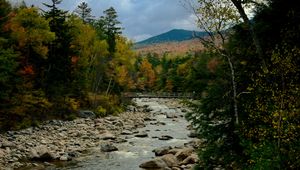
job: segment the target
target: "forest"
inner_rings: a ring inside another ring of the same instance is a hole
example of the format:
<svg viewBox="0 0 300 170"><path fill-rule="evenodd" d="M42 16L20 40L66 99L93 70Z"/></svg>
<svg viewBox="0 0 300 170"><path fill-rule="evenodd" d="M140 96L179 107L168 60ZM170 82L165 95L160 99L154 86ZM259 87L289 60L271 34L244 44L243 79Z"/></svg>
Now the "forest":
<svg viewBox="0 0 300 170"><path fill-rule="evenodd" d="M45 120L54 119L73 120L80 109L91 109L100 117L123 112L127 102L122 97L122 92L142 92L149 91L162 92L194 92L197 100L192 102L184 101L193 109L186 116L196 130L198 136L203 142L198 151L199 161L197 169L213 169L219 167L227 169L300 169L300 163L300 79L300 7L295 0L268 0L264 1L234 0L198 0L195 6L186 0L195 14L199 28L207 32L208 36L204 38L198 37L206 48L200 51L188 52L184 55L176 55L167 53L160 55L153 53L142 55L133 51L133 42L122 35L122 27L115 9L111 7L103 12L103 16L96 18L91 14L91 8L84 1L73 11L66 11L57 7L63 0L52 0L50 4L43 4L48 10L42 11L34 7L29 7L24 3L14 8L7 0L0 0L0 131L15 130L37 125ZM253 8L253 17L247 16L245 9L249 6Z"/></svg>

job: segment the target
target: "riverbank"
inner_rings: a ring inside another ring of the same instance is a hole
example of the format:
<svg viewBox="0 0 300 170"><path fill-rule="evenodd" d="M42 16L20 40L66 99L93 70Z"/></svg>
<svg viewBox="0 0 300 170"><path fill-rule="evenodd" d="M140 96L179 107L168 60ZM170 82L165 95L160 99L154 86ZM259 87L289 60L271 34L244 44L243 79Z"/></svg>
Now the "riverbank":
<svg viewBox="0 0 300 170"><path fill-rule="evenodd" d="M52 166L54 161L59 161L66 162L79 159L85 155L92 154L96 147L102 153L115 151L129 144L137 145L141 145L137 139L147 137L151 141L155 136L154 131L160 134L157 130L157 126L161 128L165 126L166 122L160 121L160 117L155 117L163 114L165 119L167 117L169 122L179 121L176 118L184 119L183 115L186 110L177 100L149 99L135 99L136 106L129 107L130 112L124 112L117 116L111 116L103 118L91 119L78 119L71 121L61 121L55 120L46 122L42 125L38 127L33 127L19 131L11 131L0 135L0 169L14 169L21 168L26 169L26 167L45 168ZM174 138L174 134L169 134L165 129L165 135L157 136L158 140L169 140ZM185 143L189 141L185 138L187 131L182 131L185 133L179 133L184 140L173 140L174 144ZM153 135L150 129L145 129L146 126L153 128ZM171 146L170 150L176 147ZM187 127L178 127L182 129ZM161 143L156 144L161 146Z"/></svg>

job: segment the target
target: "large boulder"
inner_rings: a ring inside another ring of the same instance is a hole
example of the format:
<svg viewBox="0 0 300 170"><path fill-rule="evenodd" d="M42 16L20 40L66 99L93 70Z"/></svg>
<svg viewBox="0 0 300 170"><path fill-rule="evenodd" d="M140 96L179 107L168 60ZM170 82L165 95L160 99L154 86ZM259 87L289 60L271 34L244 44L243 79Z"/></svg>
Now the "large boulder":
<svg viewBox="0 0 300 170"><path fill-rule="evenodd" d="M168 167L168 166L165 161L160 158L155 158L157 159L153 159L143 163L139 166L140 168L149 169L160 169Z"/></svg>
<svg viewBox="0 0 300 170"><path fill-rule="evenodd" d="M81 110L78 112L78 116L82 118L95 118L96 116L94 112L87 110Z"/></svg>
<svg viewBox="0 0 300 170"><path fill-rule="evenodd" d="M174 155L170 154L165 154L167 155L163 155L161 158L167 165L169 167L174 167L178 166L179 163L177 159Z"/></svg>
<svg viewBox="0 0 300 170"><path fill-rule="evenodd" d="M185 160L185 159L191 155L194 151L194 149L192 148L182 148L184 149L180 149L175 155L178 160L181 161Z"/></svg>
<svg viewBox="0 0 300 170"><path fill-rule="evenodd" d="M157 148L152 151L155 153L155 156L161 156L166 154L173 148L170 146L164 146L166 147Z"/></svg>
<svg viewBox="0 0 300 170"><path fill-rule="evenodd" d="M199 160L197 155L195 154L191 154L191 155L184 159L180 164L181 165L194 164L198 162L198 160Z"/></svg>
<svg viewBox="0 0 300 170"><path fill-rule="evenodd" d="M42 145L31 149L29 153L29 157L33 160L40 161L49 161L57 159L57 157L54 153L50 152L46 146Z"/></svg>

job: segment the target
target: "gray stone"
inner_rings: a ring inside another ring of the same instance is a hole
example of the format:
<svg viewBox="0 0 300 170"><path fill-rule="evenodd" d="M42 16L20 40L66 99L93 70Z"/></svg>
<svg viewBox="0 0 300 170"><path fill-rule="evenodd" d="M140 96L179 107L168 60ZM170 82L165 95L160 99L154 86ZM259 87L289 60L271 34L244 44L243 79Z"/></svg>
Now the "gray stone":
<svg viewBox="0 0 300 170"><path fill-rule="evenodd" d="M67 155L63 155L58 159L61 161L68 161L69 160L69 156Z"/></svg>
<svg viewBox="0 0 300 170"><path fill-rule="evenodd" d="M109 152L116 151L119 149L112 144L110 143L107 144L102 144L101 147L101 151L104 152Z"/></svg>
<svg viewBox="0 0 300 170"><path fill-rule="evenodd" d="M192 130L188 135L188 137L192 138L196 138L197 137L197 133L196 132Z"/></svg>
<svg viewBox="0 0 300 170"><path fill-rule="evenodd" d="M94 112L87 110L81 110L78 112L78 116L82 118L95 118L96 116Z"/></svg>

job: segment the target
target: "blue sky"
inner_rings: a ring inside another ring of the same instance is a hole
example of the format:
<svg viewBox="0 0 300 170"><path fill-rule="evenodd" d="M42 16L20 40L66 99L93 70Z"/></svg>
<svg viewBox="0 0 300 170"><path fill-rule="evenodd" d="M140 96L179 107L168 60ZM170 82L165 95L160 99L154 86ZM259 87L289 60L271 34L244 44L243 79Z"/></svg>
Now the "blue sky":
<svg viewBox="0 0 300 170"><path fill-rule="evenodd" d="M76 8L79 3L83 2L87 2L92 9L94 16L98 17L102 15L104 10L109 8L111 6L115 8L119 16L119 21L121 21L122 25L125 29L123 30L123 34L129 38L135 41L139 41L147 38L170 30L176 28L180 29L197 30L194 17L192 13L187 9L183 7L182 0L63 0L60 6L63 9L67 10L72 11ZM43 8L42 3L50 3L50 0L25 0L26 4L29 5L35 4L33 5ZM8 0L15 3L23 1L21 0Z"/></svg>

